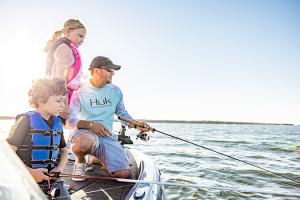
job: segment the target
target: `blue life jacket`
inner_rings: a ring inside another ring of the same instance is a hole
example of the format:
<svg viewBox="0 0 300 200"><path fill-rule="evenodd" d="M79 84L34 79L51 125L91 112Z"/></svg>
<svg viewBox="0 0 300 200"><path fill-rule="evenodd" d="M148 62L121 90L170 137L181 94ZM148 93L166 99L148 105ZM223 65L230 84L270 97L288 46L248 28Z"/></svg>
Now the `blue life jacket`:
<svg viewBox="0 0 300 200"><path fill-rule="evenodd" d="M57 166L59 159L59 147L63 130L61 119L58 117L53 117L52 127L49 126L43 119L40 114L36 112L31 111L24 114L28 116L30 121L30 129L29 133L31 134L31 144L32 148L31 157L31 168L47 168L50 170Z"/></svg>

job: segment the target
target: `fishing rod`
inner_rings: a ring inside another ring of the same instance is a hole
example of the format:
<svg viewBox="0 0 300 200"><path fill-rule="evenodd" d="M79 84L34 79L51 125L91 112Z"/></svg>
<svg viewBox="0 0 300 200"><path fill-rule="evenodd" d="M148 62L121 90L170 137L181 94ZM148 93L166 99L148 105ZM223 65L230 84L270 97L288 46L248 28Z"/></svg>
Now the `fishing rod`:
<svg viewBox="0 0 300 200"><path fill-rule="evenodd" d="M295 183L300 184L300 181L295 180L283 175L277 173L267 169L261 167L253 164L249 162L242 160L226 154L220 152L212 149L195 143L184 139L167 133L163 132L151 127L148 127L150 131L155 132L157 132L168 136L174 138L188 143L207 150L214 152L218 154L220 154L224 156L247 164L267 172L271 173L271 174L279 176L285 179L287 179ZM129 123L133 123L136 126L140 126L138 123L133 120L131 120L124 118L120 116L118 116L118 119L125 122Z"/></svg>
<svg viewBox="0 0 300 200"><path fill-rule="evenodd" d="M121 178L105 177L101 176L80 175L76 175L63 173L57 172L53 172L48 174L50 178L58 178L62 177L71 178L76 178L91 179L95 179L109 181L113 181L125 183L131 183L150 184L164 185L175 186L182 186L191 187L200 188L200 185L194 184L188 184L184 183L180 184L167 182L154 181L140 180L129 179Z"/></svg>

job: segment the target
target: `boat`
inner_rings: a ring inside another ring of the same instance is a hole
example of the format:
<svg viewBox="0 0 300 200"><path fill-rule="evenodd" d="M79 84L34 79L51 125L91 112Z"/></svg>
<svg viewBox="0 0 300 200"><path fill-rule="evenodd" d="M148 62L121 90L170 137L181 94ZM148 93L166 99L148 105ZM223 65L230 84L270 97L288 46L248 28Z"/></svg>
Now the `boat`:
<svg viewBox="0 0 300 200"><path fill-rule="evenodd" d="M27 200L45 200L47 199L45 195L35 181L23 163L12 149L8 143L2 138L0 140L0 158L1 162L0 173L0 200L14 200L18 199Z"/></svg>
<svg viewBox="0 0 300 200"><path fill-rule="evenodd" d="M133 179L125 179L109 178L101 165L91 165L86 173L87 177L87 180L80 182L71 181L74 162L75 161L69 160L64 170L62 178L69 189L71 199L103 199L142 200L163 200L167 199L165 193L164 186L161 182L161 174L159 169L151 158L140 151L125 146L126 151L131 164L131 171ZM48 199L28 171L23 163L9 145L4 139L0 139L0 159L2 163L0 169L0 199L7 200L21 199L26 200L41 200ZM65 199L63 198L55 198L56 193L50 193L53 194L52 199ZM128 136L125 136L126 142L124 143L130 144Z"/></svg>
<svg viewBox="0 0 300 200"><path fill-rule="evenodd" d="M94 165L90 166L88 171L86 171L86 180L81 182L75 182L71 180L72 175L68 176L69 175L64 176L63 178L66 184L70 187L69 191L72 199L118 199L131 200L135 199L146 200L153 200L166 199L164 188L163 184L159 184L161 175L159 170L151 158L150 158L141 152L130 148L126 148L127 154L131 162L132 176L137 178L135 179L122 179L106 178L107 174L103 171L102 167L98 165ZM69 161L65 168L64 173L68 174L72 173L74 161Z"/></svg>
<svg viewBox="0 0 300 200"><path fill-rule="evenodd" d="M64 183L70 187L69 192L71 196L71 199L87 199L91 200L98 199L105 199L140 200L165 200L166 198L164 186L161 182L161 173L155 162L151 158L140 151L130 148L126 146L125 149L130 160L132 179L105 178L107 177L107 173L103 170L101 165L91 165L86 172L87 180L80 182L75 182L71 180L74 162L74 161L69 160L64 171L65 176L63 177ZM123 144L132 144L131 140L123 132L118 136L124 139L120 142Z"/></svg>

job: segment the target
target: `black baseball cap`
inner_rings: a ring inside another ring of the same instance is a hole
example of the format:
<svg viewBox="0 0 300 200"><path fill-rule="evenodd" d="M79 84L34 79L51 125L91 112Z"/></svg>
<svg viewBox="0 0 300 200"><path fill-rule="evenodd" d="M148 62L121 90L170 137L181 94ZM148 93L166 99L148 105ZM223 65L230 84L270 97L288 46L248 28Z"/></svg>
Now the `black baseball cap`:
<svg viewBox="0 0 300 200"><path fill-rule="evenodd" d="M114 70L118 70L122 67L119 65L117 65L113 64L113 63L109 58L102 56L98 56L96 57L92 60L92 61L90 65L90 68L88 69L97 68L106 68Z"/></svg>

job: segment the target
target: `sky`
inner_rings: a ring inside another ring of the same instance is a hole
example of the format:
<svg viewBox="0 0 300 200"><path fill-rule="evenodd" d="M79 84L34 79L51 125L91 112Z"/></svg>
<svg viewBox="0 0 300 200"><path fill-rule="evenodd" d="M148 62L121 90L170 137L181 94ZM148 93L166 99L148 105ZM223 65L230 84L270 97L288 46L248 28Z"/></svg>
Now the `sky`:
<svg viewBox="0 0 300 200"><path fill-rule="evenodd" d="M81 20L87 26L87 34L84 44L79 48L82 58L84 72L88 75L88 66L95 56L107 56L114 62L123 66L115 75L112 81L122 89L127 110L134 118L143 119L196 120L210 120L251 122L286 123L300 124L300 7L300 0L253 0L249 1L235 0L163 0L136 0L116 1L90 0L84 1L74 0L28 1L0 0L0 81L1 93L0 115L12 116L29 110L27 94L32 80L43 77L45 72L45 55L42 50L54 31L61 29L67 19L73 18Z"/></svg>

